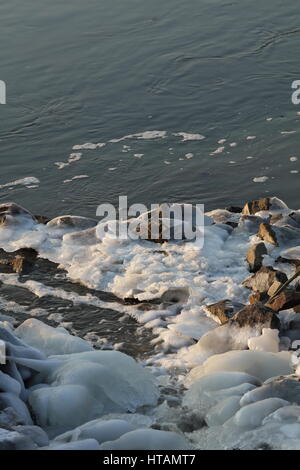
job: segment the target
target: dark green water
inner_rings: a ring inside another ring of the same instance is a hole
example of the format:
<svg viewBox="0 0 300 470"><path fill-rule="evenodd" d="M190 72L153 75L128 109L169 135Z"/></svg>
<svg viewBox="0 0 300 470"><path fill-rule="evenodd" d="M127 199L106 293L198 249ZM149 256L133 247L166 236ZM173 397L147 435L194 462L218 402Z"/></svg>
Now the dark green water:
<svg viewBox="0 0 300 470"><path fill-rule="evenodd" d="M0 105L1 185L29 176L37 177L41 183L36 189L19 186L0 188L0 201L13 200L39 213L52 216L67 213L94 215L98 204L105 202L116 202L119 195L128 195L129 201L145 203L168 201L202 202L209 209L242 202L250 198L271 194L283 198L292 207L300 207L299 174L290 172L299 169L299 161L291 162L290 157L299 157L299 107L291 103L291 82L300 78L300 23L299 4L294 0L235 1L217 0L111 0L70 0L66 2L55 0L13 0L0 3L0 79L7 83L7 105ZM107 142L106 146L95 150L83 150L81 159L60 170L54 162L66 162L73 146L86 142ZM148 130L167 131L167 137L153 140L130 139L116 143L107 143L111 139ZM171 134L179 132L198 133L206 136L206 140L185 142ZM223 153L211 155L219 146L219 139L227 139ZM266 183L254 183L254 177L268 176ZM89 176L66 183L62 182L78 175ZM297 131L293 134L281 134L282 131ZM247 140L246 136L256 136L256 140ZM237 142L237 147L229 147L230 142ZM135 158L133 154L143 154L143 158ZM193 153L193 158L185 158L187 153Z"/></svg>

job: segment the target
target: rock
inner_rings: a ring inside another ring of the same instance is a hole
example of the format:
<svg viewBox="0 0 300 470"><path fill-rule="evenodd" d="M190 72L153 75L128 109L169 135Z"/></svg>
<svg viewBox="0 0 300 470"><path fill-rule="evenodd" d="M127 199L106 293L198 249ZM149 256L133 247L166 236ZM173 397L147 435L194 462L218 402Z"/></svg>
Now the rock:
<svg viewBox="0 0 300 470"><path fill-rule="evenodd" d="M245 280L242 284L245 287L251 289L256 292L267 293L275 281L277 281L282 284L288 280L286 274L271 267L263 267L251 276Z"/></svg>
<svg viewBox="0 0 300 470"><path fill-rule="evenodd" d="M9 253L0 248L0 272L11 273L15 272L19 274L28 274L33 270L38 254L36 250L29 248L22 248L16 251Z"/></svg>
<svg viewBox="0 0 300 470"><path fill-rule="evenodd" d="M260 238L268 243L272 244L276 246L279 246L275 232L269 223L261 223L259 227L259 231L257 235Z"/></svg>
<svg viewBox="0 0 300 470"><path fill-rule="evenodd" d="M273 300L266 305L273 310L277 312L282 310L286 310L291 308L300 307L300 292L290 289L286 289L277 296Z"/></svg>
<svg viewBox="0 0 300 470"><path fill-rule="evenodd" d="M263 218L258 216L242 215L243 216L240 216L238 227L244 232L248 232L250 234L254 234L258 231L261 224L269 221L269 219L267 219L267 220Z"/></svg>
<svg viewBox="0 0 300 470"><path fill-rule="evenodd" d="M235 303L229 300L225 300L206 306L205 308L219 323L223 324L227 322L234 314L235 313L243 307L243 304Z"/></svg>
<svg viewBox="0 0 300 470"><path fill-rule="evenodd" d="M249 202L246 203L242 211L243 214L248 215L253 215L261 211L265 211L269 210L271 206L270 199L269 197L268 197L257 200L253 200Z"/></svg>
<svg viewBox="0 0 300 470"><path fill-rule="evenodd" d="M300 266L300 259L292 258L286 258L279 256L276 260L277 263L284 263L291 264L297 267Z"/></svg>
<svg viewBox="0 0 300 470"><path fill-rule="evenodd" d="M255 272L259 270L262 266L263 260L263 256L267 254L268 253L264 243L260 243L256 245L251 247L250 247L246 255L246 259L249 265L249 268L250 272Z"/></svg>
<svg viewBox="0 0 300 470"><path fill-rule="evenodd" d="M228 323L233 326L237 326L242 327L246 326L255 327L262 330L264 328L277 328L280 326L280 322L277 316L275 315L273 310L265 306L261 303L257 303L252 305L247 305L234 315L233 319L230 319Z"/></svg>
<svg viewBox="0 0 300 470"><path fill-rule="evenodd" d="M275 224L283 218L283 214L279 213L280 214L274 214L271 216L270 223L271 225Z"/></svg>
<svg viewBox="0 0 300 470"><path fill-rule="evenodd" d="M5 204L0 204L0 225L3 226L8 226L17 222L18 216L22 222L26 220L36 222L36 220L34 216L27 210L21 206L17 204L13 203L3 203Z"/></svg>
<svg viewBox="0 0 300 470"><path fill-rule="evenodd" d="M36 446L30 438L15 431L11 431L4 429L0 429L0 450L32 450L36 449Z"/></svg>
<svg viewBox="0 0 300 470"><path fill-rule="evenodd" d="M13 271L19 274L27 274L31 272L34 266L34 263L33 263L27 258L17 255L12 261L11 263Z"/></svg>
<svg viewBox="0 0 300 470"><path fill-rule="evenodd" d="M256 303L259 302L265 303L268 301L269 297L265 292L255 292L249 296L249 302L251 305Z"/></svg>
<svg viewBox="0 0 300 470"><path fill-rule="evenodd" d="M35 215L35 220L36 218L37 223L46 225L51 219L45 216L37 215Z"/></svg>
<svg viewBox="0 0 300 470"><path fill-rule="evenodd" d="M243 209L244 208L242 208L238 206L229 206L224 209L226 210L233 213L241 213Z"/></svg>
<svg viewBox="0 0 300 470"><path fill-rule="evenodd" d="M300 217L299 213L293 212L291 214L287 215L277 214L272 216L270 222L270 223L275 225L278 227L283 227L288 226L296 228L300 228Z"/></svg>
<svg viewBox="0 0 300 470"><path fill-rule="evenodd" d="M273 283L270 287L267 293L268 296L270 297L274 296L275 293L281 288L283 284L279 281L277 280L273 282Z"/></svg>
<svg viewBox="0 0 300 470"><path fill-rule="evenodd" d="M96 226L98 222L92 219L84 217L76 216L67 215L63 216L57 217L51 220L47 223L47 227L51 228L60 229L74 229L83 230L91 228Z"/></svg>
<svg viewBox="0 0 300 470"><path fill-rule="evenodd" d="M280 377L276 378L249 392L247 392L241 400L241 406L245 406L252 403L269 398L280 398L296 404L300 405L300 378L296 375L291 375L286 377Z"/></svg>

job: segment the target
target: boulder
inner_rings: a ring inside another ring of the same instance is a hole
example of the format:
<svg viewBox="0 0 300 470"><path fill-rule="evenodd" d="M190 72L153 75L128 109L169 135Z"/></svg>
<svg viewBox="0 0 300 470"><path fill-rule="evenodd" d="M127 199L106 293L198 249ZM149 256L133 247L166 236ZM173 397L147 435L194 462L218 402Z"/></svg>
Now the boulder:
<svg viewBox="0 0 300 470"><path fill-rule="evenodd" d="M269 223L262 223L261 225L260 223L259 230L257 236L266 242L272 244L276 246L279 246L277 239L277 237L275 231L274 231Z"/></svg>
<svg viewBox="0 0 300 470"><path fill-rule="evenodd" d="M259 302L265 303L268 301L269 297L265 292L253 292L249 297L249 302L251 305L256 303Z"/></svg>
<svg viewBox="0 0 300 470"><path fill-rule="evenodd" d="M7 253L2 249L0 249L0 272L11 273L15 272L19 274L28 274L33 270L38 254L36 250L29 248L22 248L14 252Z"/></svg>
<svg viewBox="0 0 300 470"><path fill-rule="evenodd" d="M266 305L274 311L277 312L282 310L286 310L292 308L298 308L299 310L300 304L300 292L292 289L286 289L277 296L270 302Z"/></svg>
<svg viewBox="0 0 300 470"><path fill-rule="evenodd" d="M233 326L237 326L242 327L246 326L255 327L261 330L261 332L263 328L277 328L280 326L280 322L277 316L275 315L273 310L269 308L258 302L258 303L251 305L247 305L234 315L232 319L230 319L228 323Z"/></svg>
<svg viewBox="0 0 300 470"><path fill-rule="evenodd" d="M66 215L64 216L60 216L55 218L51 220L47 223L47 227L57 229L70 229L83 230L91 228L96 226L98 222L95 220L89 218L77 216Z"/></svg>
<svg viewBox="0 0 300 470"><path fill-rule="evenodd" d="M207 306L205 308L213 318L217 320L219 323L223 324L227 322L233 315L243 307L243 304L237 303L233 303L232 301L228 300L224 300Z"/></svg>
<svg viewBox="0 0 300 470"><path fill-rule="evenodd" d="M229 206L224 209L226 210L233 213L241 213L243 209L244 208L242 208L238 206Z"/></svg>
<svg viewBox="0 0 300 470"><path fill-rule="evenodd" d="M267 254L267 250L264 243L260 243L251 247L250 247L246 255L246 259L249 265L249 268L250 272L256 272L262 267L263 261L263 256Z"/></svg>
<svg viewBox="0 0 300 470"><path fill-rule="evenodd" d="M285 283L288 279L286 274L271 267L263 267L251 276L245 280L242 284L245 287L253 290L254 292L267 293L276 280L281 284Z"/></svg>
<svg viewBox="0 0 300 470"><path fill-rule="evenodd" d="M13 203L4 203L0 205L0 226L8 226L15 223L19 217L22 222L26 220L28 221L32 221L36 222L34 215L20 205Z"/></svg>
<svg viewBox="0 0 300 470"><path fill-rule="evenodd" d="M258 200L253 200L249 202L246 203L242 211L243 214L248 215L253 215L261 211L266 211L270 209L271 205L270 198L266 197Z"/></svg>

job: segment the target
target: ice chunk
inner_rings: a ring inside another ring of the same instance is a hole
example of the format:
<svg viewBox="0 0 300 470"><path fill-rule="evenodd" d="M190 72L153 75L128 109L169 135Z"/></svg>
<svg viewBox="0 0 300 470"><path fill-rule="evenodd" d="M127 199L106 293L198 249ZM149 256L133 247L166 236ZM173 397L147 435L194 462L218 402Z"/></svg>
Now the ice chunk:
<svg viewBox="0 0 300 470"><path fill-rule="evenodd" d="M134 427L124 420L119 419L115 419L104 421L101 419L88 422L83 425L61 435L56 437L54 441L61 442L69 442L79 440L88 439L92 438L97 440L100 444L106 441L116 440L124 434L134 430Z"/></svg>
<svg viewBox="0 0 300 470"><path fill-rule="evenodd" d="M53 450L57 451L76 450L100 450L100 447L98 442L94 439L86 439L84 440L80 440L73 442L62 444L55 444L48 447L43 448L43 450Z"/></svg>
<svg viewBox="0 0 300 470"><path fill-rule="evenodd" d="M279 331L274 329L264 328L262 331L262 335L257 337L250 338L248 341L248 346L250 350L254 350L261 351L277 353L279 352Z"/></svg>
<svg viewBox="0 0 300 470"><path fill-rule="evenodd" d="M288 401L277 398L267 398L267 399L259 401L241 408L235 415L230 422L226 423L229 425L235 425L245 430L250 430L260 426L265 418L279 408L289 405Z"/></svg>
<svg viewBox="0 0 300 470"><path fill-rule="evenodd" d="M33 425L32 420L28 409L24 402L18 397L14 394L6 392L4 393L0 393L0 409L4 409L9 407L13 408L13 409L17 415L21 418L24 424Z"/></svg>
<svg viewBox="0 0 300 470"><path fill-rule="evenodd" d="M230 351L223 354L215 355L206 360L203 364L192 369L187 378L187 383L191 383L204 376L220 371L233 371L244 372L259 378L263 381L269 378L281 375L291 374L293 371L291 363L291 356L289 352L285 351L278 353L271 353L267 352L246 350L247 351Z"/></svg>
<svg viewBox="0 0 300 470"><path fill-rule="evenodd" d="M20 395L21 391L21 384L15 379L9 375L4 373L0 370L0 391L5 392L9 392L16 395Z"/></svg>
<svg viewBox="0 0 300 470"><path fill-rule="evenodd" d="M205 417L205 420L208 426L222 425L229 419L240 409L240 396L232 396L226 398L222 400L216 405L209 410Z"/></svg>
<svg viewBox="0 0 300 470"><path fill-rule="evenodd" d="M125 434L116 440L106 442L100 446L101 450L187 450L192 448L190 444L181 435L171 432L149 429L139 429Z"/></svg>
<svg viewBox="0 0 300 470"><path fill-rule="evenodd" d="M197 382L193 385L203 392L215 391L240 385L244 383L248 383L253 384L257 386L261 385L261 381L258 378L243 372L238 372L232 371L228 372L224 371L218 371L208 375L202 376L198 379L192 380L192 375L190 374L189 378L186 382L187 386L197 380Z"/></svg>
<svg viewBox="0 0 300 470"><path fill-rule="evenodd" d="M34 389L29 395L29 402L40 425L54 427L61 425L61 432L77 426L111 412L133 412L139 407L145 405L154 405L158 397L158 392L154 378L150 373L128 356L118 351L94 351L53 357L46 361L36 361L15 359L16 361L40 370L40 374L36 378L37 383L48 383L48 387Z"/></svg>
<svg viewBox="0 0 300 470"><path fill-rule="evenodd" d="M268 398L273 397L281 398L296 404L300 405L300 383L298 378L279 377L248 393L241 399L241 406L244 406L254 402Z"/></svg>
<svg viewBox="0 0 300 470"><path fill-rule="evenodd" d="M33 450L37 447L29 437L19 433L20 432L12 431L0 428L0 450Z"/></svg>
<svg viewBox="0 0 300 470"><path fill-rule="evenodd" d="M47 356L55 354L70 354L78 352L89 351L93 349L90 344L78 337L72 336L65 330L54 328L34 318L30 318L24 322L15 330L15 334L26 343L44 352Z"/></svg>

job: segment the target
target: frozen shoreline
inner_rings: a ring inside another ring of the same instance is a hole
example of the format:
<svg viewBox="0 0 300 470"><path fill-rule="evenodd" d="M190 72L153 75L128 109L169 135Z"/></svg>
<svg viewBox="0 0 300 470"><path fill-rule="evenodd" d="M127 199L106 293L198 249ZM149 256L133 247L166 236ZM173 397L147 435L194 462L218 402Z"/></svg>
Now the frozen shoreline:
<svg viewBox="0 0 300 470"><path fill-rule="evenodd" d="M59 265L72 281L79 281L89 288L110 292L121 299L133 299L132 304L104 301L91 295L80 296L10 272L0 272L0 279L4 284L24 288L39 297L50 295L84 305L99 305L130 315L154 333L153 354L144 362L141 374L145 372L153 383L153 395L149 398L142 387L132 409L123 399L129 395L125 385L115 400L123 402L123 408L105 408L107 400L96 393L96 401L88 412L83 414L81 422L70 422L65 415L65 431L95 419L101 420L91 425L88 432L80 428L55 442L72 441L73 445L108 449L143 448L177 449L181 446L200 448L259 448L263 445L272 448L300 448L300 391L298 375L293 375L297 365L292 363L292 342L300 338L296 284L292 284L293 299L285 300L274 310L269 305L270 319L261 319L262 300L277 281L277 271L287 278L295 272L295 262L300 256L300 211L290 209L277 198L265 198L255 203L246 205L243 210L215 210L207 214L204 249L197 253L189 242L169 242L159 245L143 240L126 242L108 237L99 240L93 227L98 223L88 219L72 217L57 218L45 225L37 222L28 211L8 214L0 230L0 247L9 253L26 248L37 250L39 256ZM91 354L79 352L92 347L78 339L75 350L59 350L59 337L67 338L68 332L59 328L51 330L38 321L29 319L15 331L25 344L41 351L40 364L47 363L43 378L48 385L31 391L31 387L44 382L27 360L29 356L16 355L12 360L25 376L30 386L26 398L43 428L49 431L47 423L51 423L50 438L57 437L57 430L53 432L56 410L54 388L62 386L60 401L72 395L76 407L80 406L80 394L68 389L70 385L63 372L48 372L59 353L59 361L72 361L68 354ZM249 305L249 294L254 296L260 313L249 310L243 315L231 310L225 324L206 307L225 300L241 305ZM265 249L258 266L251 270L246 260L247 252L263 242ZM86 394L96 387L79 372L79 385L86 380ZM143 439L129 435L137 428L148 429ZM105 415L115 413L112 419L121 419L122 423L108 425ZM1 329L11 331L10 321L3 320ZM98 360L106 351L91 351ZM106 427L99 439L94 438L105 423ZM242 283L251 276L251 289ZM111 432L119 426L125 431L121 434ZM176 433L164 435L164 439L156 434L163 431ZM145 303L153 302L153 307L141 308ZM275 317L279 322L276 329L271 321ZM112 351L116 358L123 357L122 353ZM147 404L147 411L135 413ZM189 425L186 424L186 415L191 417ZM285 377L263 383L277 376ZM70 343L77 341L75 337L70 336ZM84 439L93 441L74 444ZM110 380L119 380L118 375ZM174 390L168 395L170 387Z"/></svg>

